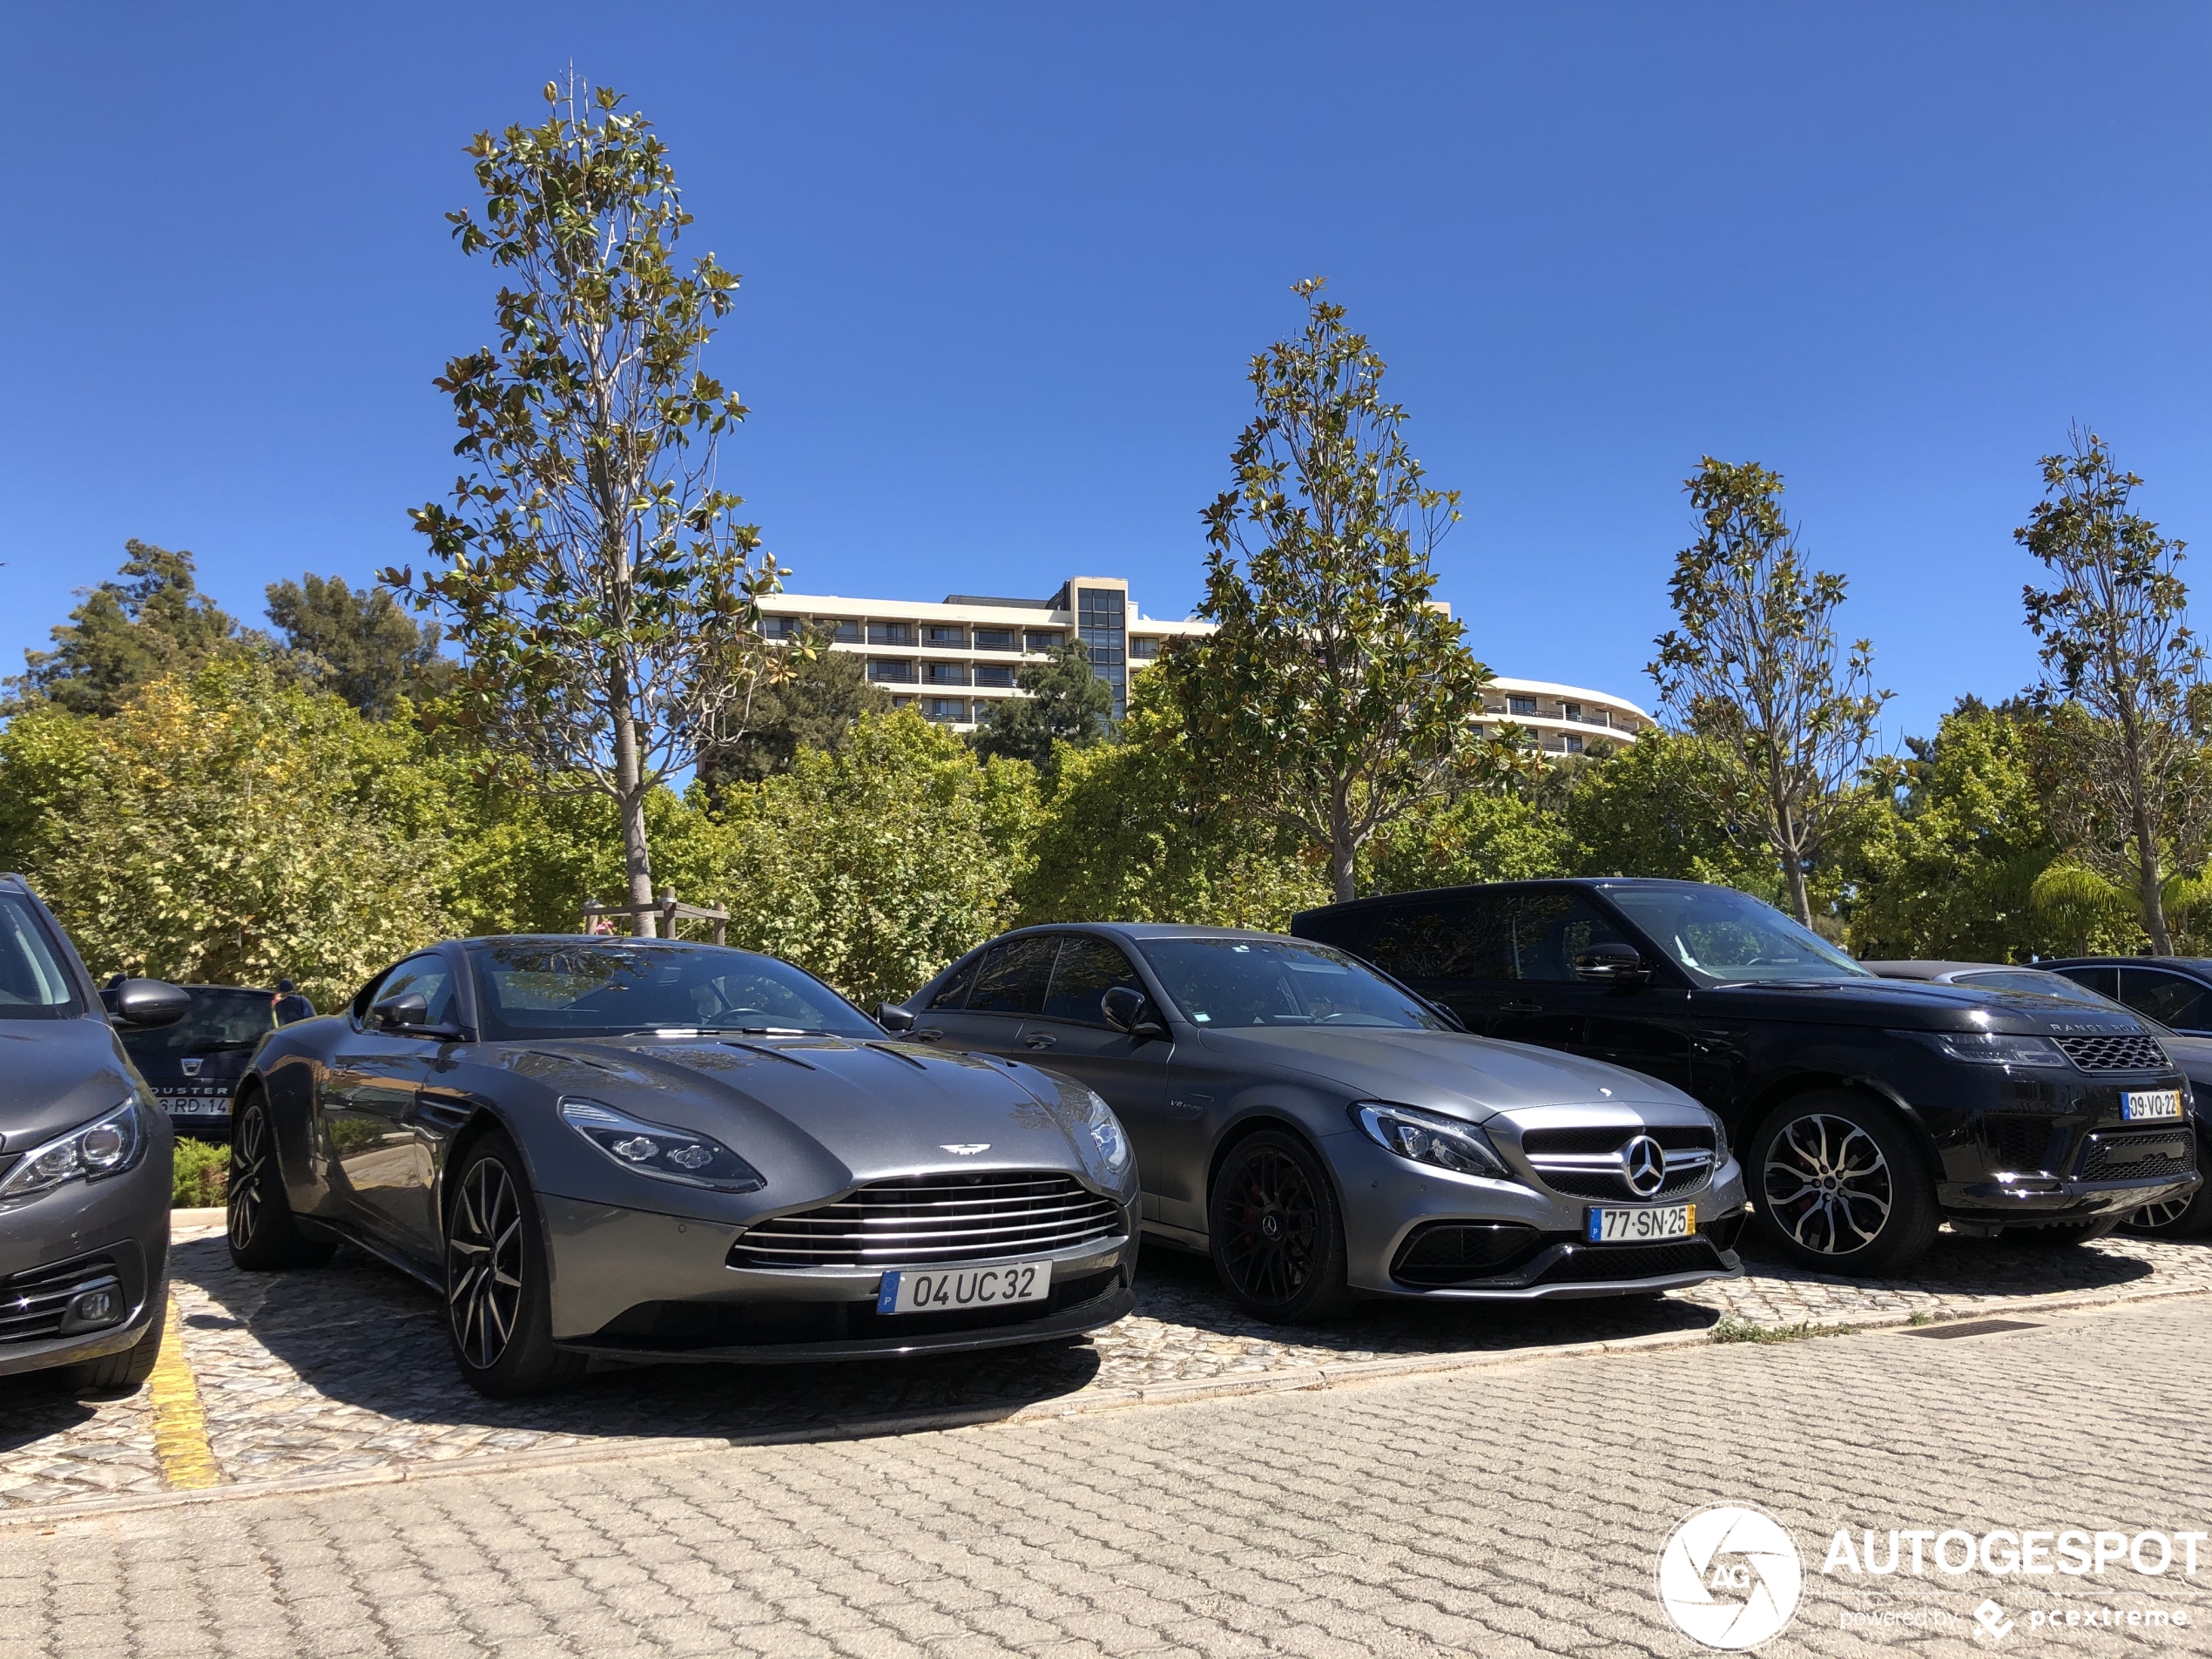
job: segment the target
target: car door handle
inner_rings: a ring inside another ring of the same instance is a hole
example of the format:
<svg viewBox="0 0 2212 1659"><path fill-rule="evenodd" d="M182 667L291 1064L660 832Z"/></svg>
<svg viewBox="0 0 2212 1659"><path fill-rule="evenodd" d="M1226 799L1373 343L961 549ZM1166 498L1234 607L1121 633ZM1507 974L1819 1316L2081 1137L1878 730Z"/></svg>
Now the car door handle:
<svg viewBox="0 0 2212 1659"><path fill-rule="evenodd" d="M1035 1033L1026 1035L1024 1039L1025 1046L1033 1050L1051 1049L1055 1044L1056 1039L1053 1035L1045 1033Z"/></svg>

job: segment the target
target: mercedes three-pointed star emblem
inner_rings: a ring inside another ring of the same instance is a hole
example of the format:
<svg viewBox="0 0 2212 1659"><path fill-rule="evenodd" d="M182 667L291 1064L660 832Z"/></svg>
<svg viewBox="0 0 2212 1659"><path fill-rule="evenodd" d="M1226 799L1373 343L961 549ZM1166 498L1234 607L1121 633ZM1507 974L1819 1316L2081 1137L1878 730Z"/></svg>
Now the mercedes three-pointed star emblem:
<svg viewBox="0 0 2212 1659"><path fill-rule="evenodd" d="M1639 1197L1649 1197L1657 1194L1666 1179L1666 1152L1651 1136L1640 1134L1630 1138L1621 1149L1620 1157L1623 1177L1631 1191Z"/></svg>

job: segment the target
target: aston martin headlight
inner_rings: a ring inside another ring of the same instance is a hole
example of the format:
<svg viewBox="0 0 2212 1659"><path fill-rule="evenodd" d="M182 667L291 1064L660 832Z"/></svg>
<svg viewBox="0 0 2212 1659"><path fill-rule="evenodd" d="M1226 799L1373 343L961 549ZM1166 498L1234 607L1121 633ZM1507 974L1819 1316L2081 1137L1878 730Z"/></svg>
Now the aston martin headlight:
<svg viewBox="0 0 2212 1659"><path fill-rule="evenodd" d="M1086 1130L1103 1165L1107 1170L1117 1172L1128 1163L1130 1154L1126 1135L1112 1110L1102 1097L1093 1092L1089 1094L1092 1112Z"/></svg>
<svg viewBox="0 0 2212 1659"><path fill-rule="evenodd" d="M1377 1103L1359 1103L1352 1109L1356 1122L1372 1140L1397 1156L1463 1174L1509 1180L1514 1177L1480 1130L1457 1118L1414 1108Z"/></svg>
<svg viewBox="0 0 2212 1659"><path fill-rule="evenodd" d="M123 1172L137 1163L149 1140L144 1113L134 1095L89 1123L25 1152L0 1185L0 1208L14 1207L77 1179L95 1180Z"/></svg>
<svg viewBox="0 0 2212 1659"><path fill-rule="evenodd" d="M2052 1040L2040 1035L1981 1033L1932 1032L1918 1034L1939 1053L1951 1059L1974 1062L2046 1068L2063 1068L2072 1065L2065 1053Z"/></svg>
<svg viewBox="0 0 2212 1659"><path fill-rule="evenodd" d="M639 1119L593 1100L565 1096L559 1103L563 1119L617 1164L636 1171L698 1186L736 1192L755 1191L765 1184L765 1177L741 1157L710 1136Z"/></svg>

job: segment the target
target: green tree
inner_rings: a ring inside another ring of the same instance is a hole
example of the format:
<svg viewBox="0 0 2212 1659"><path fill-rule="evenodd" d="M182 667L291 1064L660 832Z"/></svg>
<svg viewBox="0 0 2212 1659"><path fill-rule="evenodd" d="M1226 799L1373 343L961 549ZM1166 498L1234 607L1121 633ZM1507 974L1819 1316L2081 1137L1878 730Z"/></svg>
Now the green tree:
<svg viewBox="0 0 2212 1659"><path fill-rule="evenodd" d="M1333 894L1353 897L1358 853L1379 828L1452 786L1489 675L1465 647L1461 625L1433 604L1433 552L1458 515L1456 493L1429 489L1402 435L1405 411L1382 396L1384 363L1312 278L1295 286L1307 309L1303 333L1253 358L1250 373L1259 410L1232 451L1237 485L1207 508L1207 593L1198 614L1217 625L1211 637L1176 644L1164 658L1199 765L1254 813L1300 835L1325 854Z"/></svg>
<svg viewBox="0 0 2212 1659"><path fill-rule="evenodd" d="M1210 780L1194 759L1180 709L1165 681L1150 672L1140 680L1115 739L1084 749L1063 748L1046 772L1049 781L1017 880L1018 919L1024 924L1088 918L1282 928L1297 910L1328 901L1329 891L1316 864L1301 857L1298 836L1244 810Z"/></svg>
<svg viewBox="0 0 2212 1659"><path fill-rule="evenodd" d="M1810 570L1781 509L1782 478L1756 463L1731 464L1708 456L1685 487L1702 528L1697 541L1679 554L1669 592L1680 626L1657 637L1658 658L1648 667L1678 725L1712 740L1742 764L1712 806L1730 819L1756 825L1779 864L1789 901L1801 923L1812 924L1809 878L1817 861L1854 827L1868 805L1862 782L1888 691L1871 689L1870 641L1841 648L1832 624L1847 587L1843 577Z"/></svg>
<svg viewBox="0 0 2212 1659"><path fill-rule="evenodd" d="M420 701L449 688L453 664L438 652L442 631L435 622L418 625L387 591L373 587L353 590L342 577L311 575L268 585L266 590L266 613L302 675L374 718L389 718L403 696Z"/></svg>
<svg viewBox="0 0 2212 1659"><path fill-rule="evenodd" d="M2057 579L2055 587L2022 589L2028 625L2040 644L2043 673L2032 695L2054 715L2052 735L2064 754L2067 785L2053 799L2057 826L2084 867L2133 892L2152 954L2174 954L2163 896L2169 874L2201 865L2212 819L2212 779L2208 778L2203 744L2212 716L2202 647L2184 622L2188 590L2179 574L2184 548L2130 508L2140 477L2120 470L2101 437L2075 428L2068 452L2041 458L2045 496L2014 536Z"/></svg>
<svg viewBox="0 0 2212 1659"><path fill-rule="evenodd" d="M1574 849L1572 835L1562 819L1517 788L1473 789L1418 808L1377 834L1368 849L1366 886L1378 892L1399 892L1495 881L1539 879L1570 873Z"/></svg>
<svg viewBox="0 0 2212 1659"><path fill-rule="evenodd" d="M734 737L762 667L757 602L782 575L752 527L733 520L742 498L716 487L717 441L747 413L737 396L703 370L702 355L738 283L710 253L679 269L675 244L688 224L664 145L611 90L580 93L573 82L566 94L549 82L545 123L479 134L471 147L485 209L448 215L464 253L486 253L512 280L497 295L500 344L452 360L435 384L453 398L469 471L455 484L450 509L433 502L410 514L443 566L416 579L412 570L386 570L381 580L447 616L469 660L456 696L461 716L516 780L550 791L596 790L617 805L629 901L650 903L654 886L646 803L664 779ZM641 914L635 930L650 936L655 920Z"/></svg>
<svg viewBox="0 0 2212 1659"><path fill-rule="evenodd" d="M10 683L24 698L44 698L74 713L105 716L118 712L139 686L166 675L191 671L212 658L240 648L239 624L197 588L194 555L161 548L133 538L125 543L126 558L117 578L85 591L66 622L52 629L53 651L26 652L26 674Z"/></svg>
<svg viewBox="0 0 2212 1659"><path fill-rule="evenodd" d="M780 676L764 678L755 692L742 735L702 758L696 775L712 790L730 782L755 782L790 769L802 748L833 752L842 746L856 722L865 714L887 712L894 706L890 694L867 679L864 660L853 653L831 651L824 635L811 632L783 664Z"/></svg>
<svg viewBox="0 0 2212 1659"><path fill-rule="evenodd" d="M1703 881L1737 887L1772 901L1782 896L1777 872L1756 830L1747 836L1729 815L1748 806L1735 790L1742 772L1738 763L1711 739L1653 727L1599 763L1576 768L1559 808L1573 845L1571 873L1587 875L1631 875Z"/></svg>
<svg viewBox="0 0 2212 1659"><path fill-rule="evenodd" d="M1002 760L980 762L958 737L905 710L863 716L839 751L799 750L789 772L726 788L705 859L712 867L701 888L731 909L731 941L786 958L819 975L863 1006L907 996L948 959L1001 928L1011 920L1017 837L1033 813L1035 775L1029 767Z"/></svg>
<svg viewBox="0 0 2212 1659"><path fill-rule="evenodd" d="M1023 665L1015 680L1027 697L998 701L969 738L980 756L1027 761L1042 770L1052 765L1056 744L1079 750L1091 747L1106 738L1111 723L1112 691L1091 668L1088 648L1079 640L1071 640L1054 650L1045 662Z"/></svg>

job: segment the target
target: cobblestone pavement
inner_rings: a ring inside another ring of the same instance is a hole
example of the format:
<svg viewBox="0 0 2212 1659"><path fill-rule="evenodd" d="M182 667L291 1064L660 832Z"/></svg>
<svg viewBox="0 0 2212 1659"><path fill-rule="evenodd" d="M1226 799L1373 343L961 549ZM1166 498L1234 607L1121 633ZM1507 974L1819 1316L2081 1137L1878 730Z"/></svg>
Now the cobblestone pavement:
<svg viewBox="0 0 2212 1659"><path fill-rule="evenodd" d="M1804 1601L1767 1654L2154 1654L2208 1651L2212 1557L2148 1578L2118 1561L2098 1577L1824 1574L1837 1529L2207 1531L2212 1479L2196 1380L2212 1369L2212 1301L2188 1298L2047 1318L2031 1328L1932 1341L1919 1331L1533 1360L1483 1372L876 1439L725 1449L99 1515L0 1529L0 1659L154 1659L158 1656L1091 1656L1695 1654L1659 1607L1654 1572L1665 1536L1687 1513L1713 1501L1756 1502L1789 1528L1804 1561ZM2033 1614L2106 1609L2188 1616L2187 1629L2035 1629ZM1998 1645L1973 1635L1972 1610L1989 1596L2013 1623ZM1863 1629L1845 1617L1923 1620Z"/></svg>
<svg viewBox="0 0 2212 1659"><path fill-rule="evenodd" d="M571 1397L508 1405L484 1400L461 1385L449 1361L433 1296L392 1271L350 1250L320 1271L252 1275L233 1270L214 1217L180 1218L172 1259L175 1290L217 1467L226 1484L374 1470L430 1461L623 1442L840 1432L840 1426L965 1410L984 1414L1108 1405L1137 1389L1275 1376L1424 1356L1513 1352L1676 1332L1691 1339L1723 1316L1768 1325L1954 1317L2054 1294L2131 1298L2212 1288L2212 1246L2117 1238L2069 1250L1944 1236L1912 1278L1872 1285L1829 1280L1757 1262L1746 1277L1642 1303L1579 1302L1473 1308L1375 1304L1331 1330L1285 1331L1246 1319L1218 1291L1204 1262L1157 1249L1145 1257L1136 1314L1082 1343L981 1356L802 1368L637 1367L598 1375ZM119 1401L78 1402L28 1379L0 1382L0 1511L164 1490L145 1392Z"/></svg>

